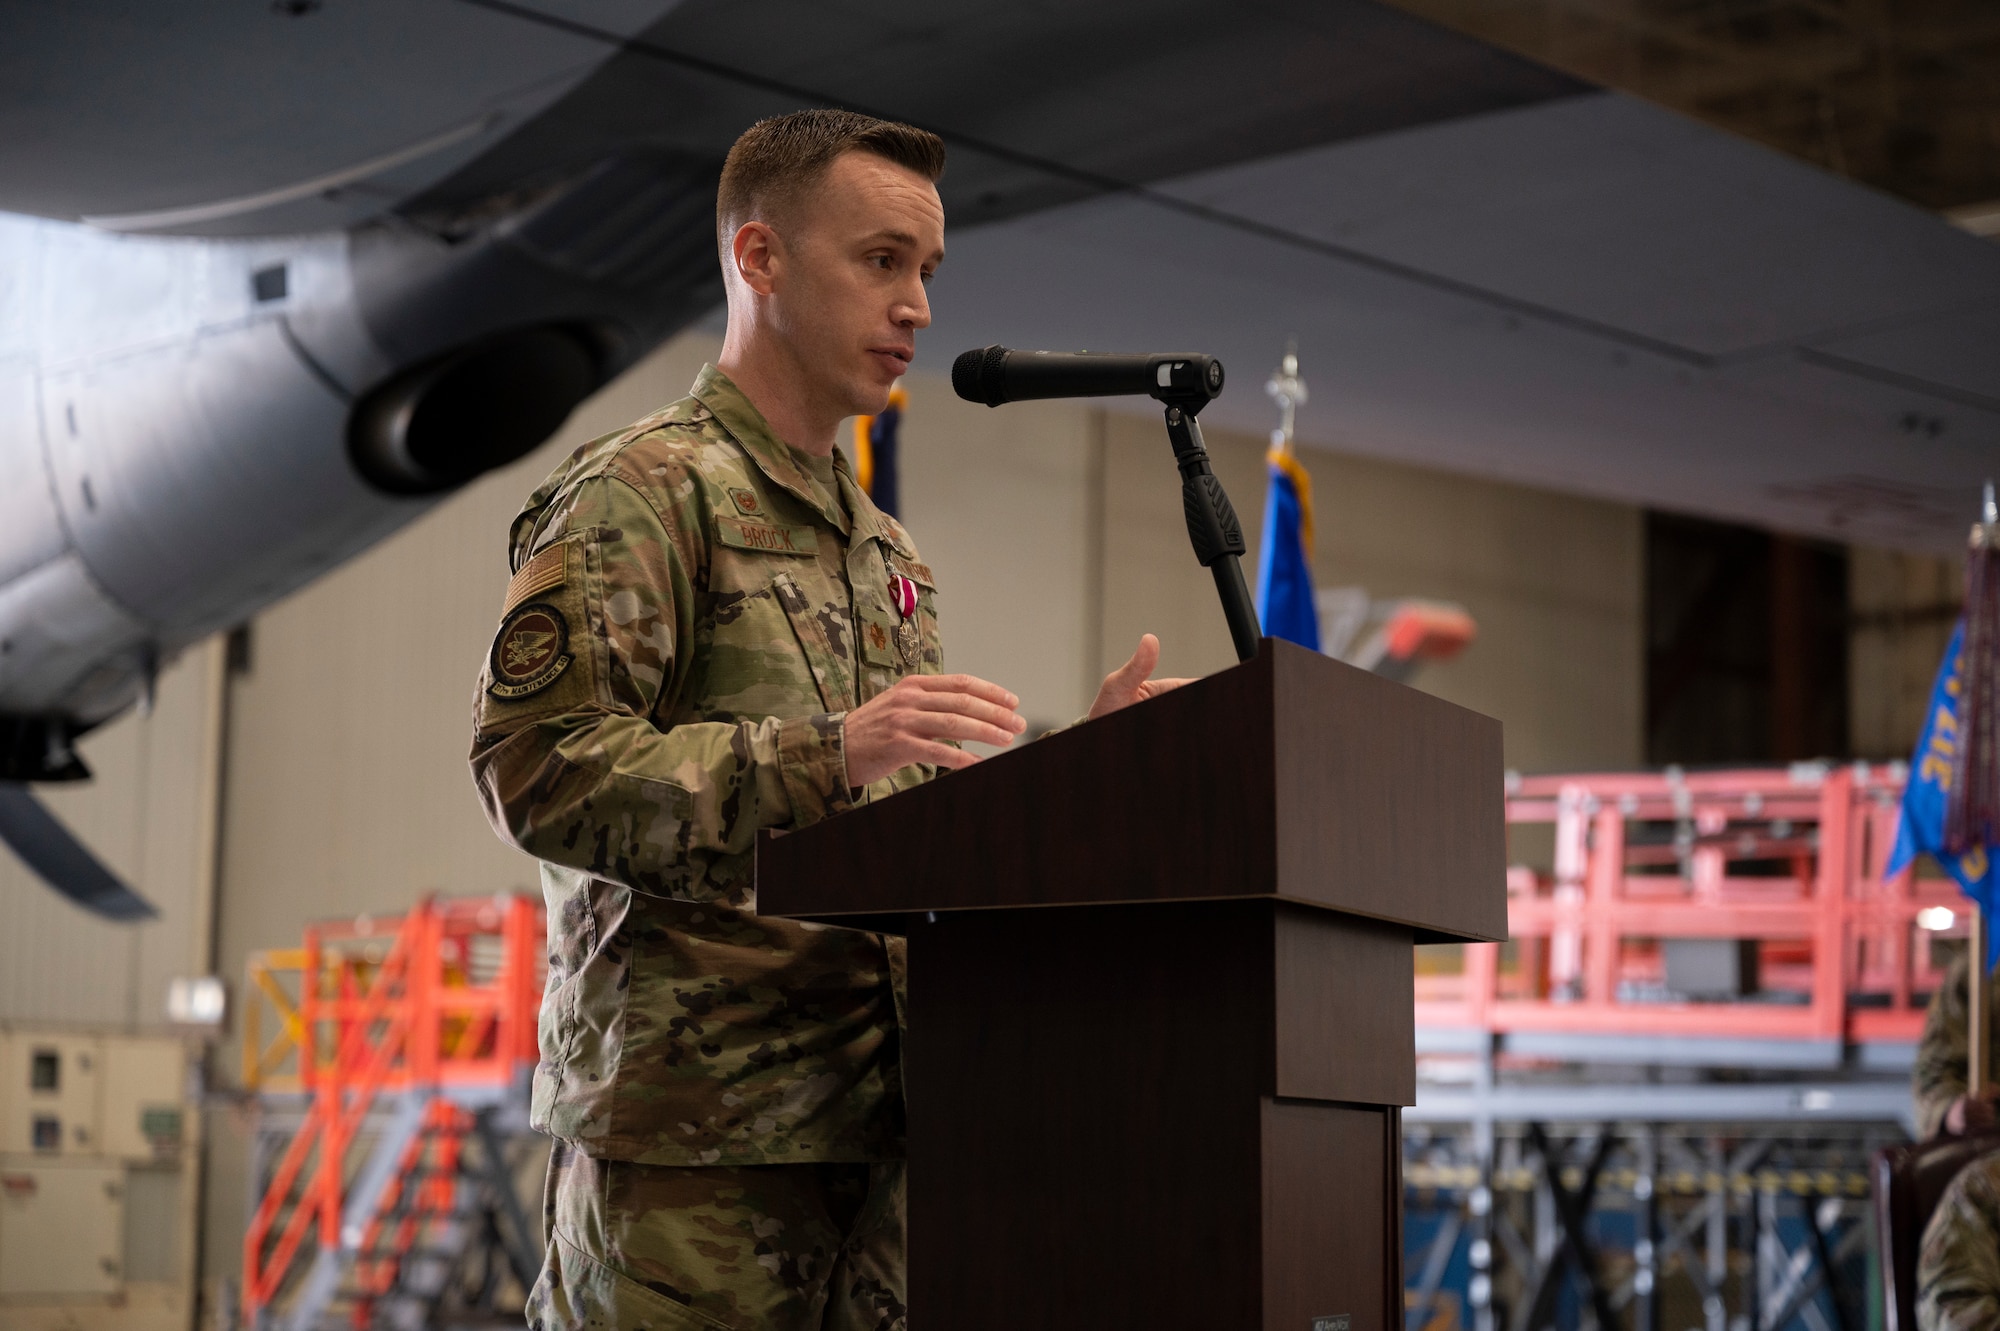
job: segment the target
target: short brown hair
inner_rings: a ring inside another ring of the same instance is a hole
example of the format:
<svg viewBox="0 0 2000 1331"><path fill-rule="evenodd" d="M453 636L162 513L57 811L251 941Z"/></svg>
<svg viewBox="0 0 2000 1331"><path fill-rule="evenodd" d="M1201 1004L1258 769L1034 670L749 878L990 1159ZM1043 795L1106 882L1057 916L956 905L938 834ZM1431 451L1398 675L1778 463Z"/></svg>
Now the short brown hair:
<svg viewBox="0 0 2000 1331"><path fill-rule="evenodd" d="M768 220L789 210L815 185L837 158L850 151L869 152L935 181L943 176L946 149L939 136L916 127L843 110L818 108L768 118L755 123L737 139L725 160L718 189L717 212L718 245L726 268L735 231L748 219Z"/></svg>

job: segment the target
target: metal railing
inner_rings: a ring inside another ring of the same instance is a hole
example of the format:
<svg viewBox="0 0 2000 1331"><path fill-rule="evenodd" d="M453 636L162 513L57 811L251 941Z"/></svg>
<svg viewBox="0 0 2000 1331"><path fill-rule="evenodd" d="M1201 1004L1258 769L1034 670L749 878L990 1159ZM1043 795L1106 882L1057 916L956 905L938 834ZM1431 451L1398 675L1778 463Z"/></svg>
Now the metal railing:
<svg viewBox="0 0 2000 1331"><path fill-rule="evenodd" d="M1825 1040L1857 1043L1914 1041L1922 1031L1923 1000L1941 979L1933 941L1966 933L1962 899L1948 880L1885 871L1897 824L1904 766L1858 764L1722 771L1616 773L1515 778L1506 799L1511 841L1538 824L1554 833L1551 867L1509 869L1509 942L1467 945L1456 969L1429 949L1419 963L1416 1017L1419 1027L1628 1036ZM1751 940L1760 960L1757 990L1730 1001L1692 1001L1666 987L1662 940Z"/></svg>
<svg viewBox="0 0 2000 1331"><path fill-rule="evenodd" d="M242 1063L244 1086L269 1102L303 1099L305 1111L271 1167L244 1239L243 1307L253 1325L286 1292L310 1250L317 1270L306 1282L294 1322L307 1325L336 1293L337 1280L358 1278L354 1295L379 1299L420 1226L413 1217L447 1214L450 1175L418 1189L404 1175L419 1161L445 1159L456 1169L457 1149L472 1121L456 1102L472 1091L498 1096L520 1083L536 1059L536 1020L544 975L542 907L532 897L509 896L424 901L404 915L309 925L300 948L257 953L249 962ZM395 1103L413 1129L388 1146L365 1130L371 1115ZM275 1014L277 1031L266 1040L262 1008ZM390 1152L376 1169L368 1167L369 1152Z"/></svg>

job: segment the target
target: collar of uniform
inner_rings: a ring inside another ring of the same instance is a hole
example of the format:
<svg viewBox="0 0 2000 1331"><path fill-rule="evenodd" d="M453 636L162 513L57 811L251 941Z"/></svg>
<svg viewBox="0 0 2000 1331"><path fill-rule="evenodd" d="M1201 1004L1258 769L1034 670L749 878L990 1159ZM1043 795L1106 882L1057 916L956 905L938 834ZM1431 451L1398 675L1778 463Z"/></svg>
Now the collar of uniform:
<svg viewBox="0 0 2000 1331"><path fill-rule="evenodd" d="M812 478L797 464L792 449L775 435L765 418L725 373L711 363L704 365L691 390L691 395L701 402L729 432L772 482L800 499L837 529L845 531L847 525L840 514L829 511L817 494Z"/></svg>
<svg viewBox="0 0 2000 1331"><path fill-rule="evenodd" d="M862 488L852 472L843 450L836 446L834 455L836 478L841 487L847 510L852 516L851 546L856 546L873 537L880 537L885 544L906 558L914 557L906 539L894 521L878 508Z"/></svg>

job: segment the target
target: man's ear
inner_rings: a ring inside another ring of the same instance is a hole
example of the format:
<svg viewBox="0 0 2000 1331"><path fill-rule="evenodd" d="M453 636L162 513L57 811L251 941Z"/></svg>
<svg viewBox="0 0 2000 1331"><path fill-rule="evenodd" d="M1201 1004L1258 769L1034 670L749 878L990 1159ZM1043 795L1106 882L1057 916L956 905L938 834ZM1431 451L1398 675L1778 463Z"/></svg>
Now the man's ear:
<svg viewBox="0 0 2000 1331"><path fill-rule="evenodd" d="M741 225L732 239L732 256L738 278L755 293L762 295L770 295L777 283L782 265L782 241L764 221L750 220Z"/></svg>

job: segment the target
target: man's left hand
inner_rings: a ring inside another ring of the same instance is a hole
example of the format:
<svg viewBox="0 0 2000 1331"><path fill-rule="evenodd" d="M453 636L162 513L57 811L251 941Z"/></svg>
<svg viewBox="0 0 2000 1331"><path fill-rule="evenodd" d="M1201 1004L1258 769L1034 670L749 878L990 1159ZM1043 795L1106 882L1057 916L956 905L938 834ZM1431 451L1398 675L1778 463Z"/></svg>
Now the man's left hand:
<svg viewBox="0 0 2000 1331"><path fill-rule="evenodd" d="M1107 675L1088 714L1088 719L1095 719L1136 703L1158 696L1193 681L1183 678L1150 679L1151 673L1158 663L1161 645L1155 635L1148 633L1143 635L1133 656L1121 667Z"/></svg>

